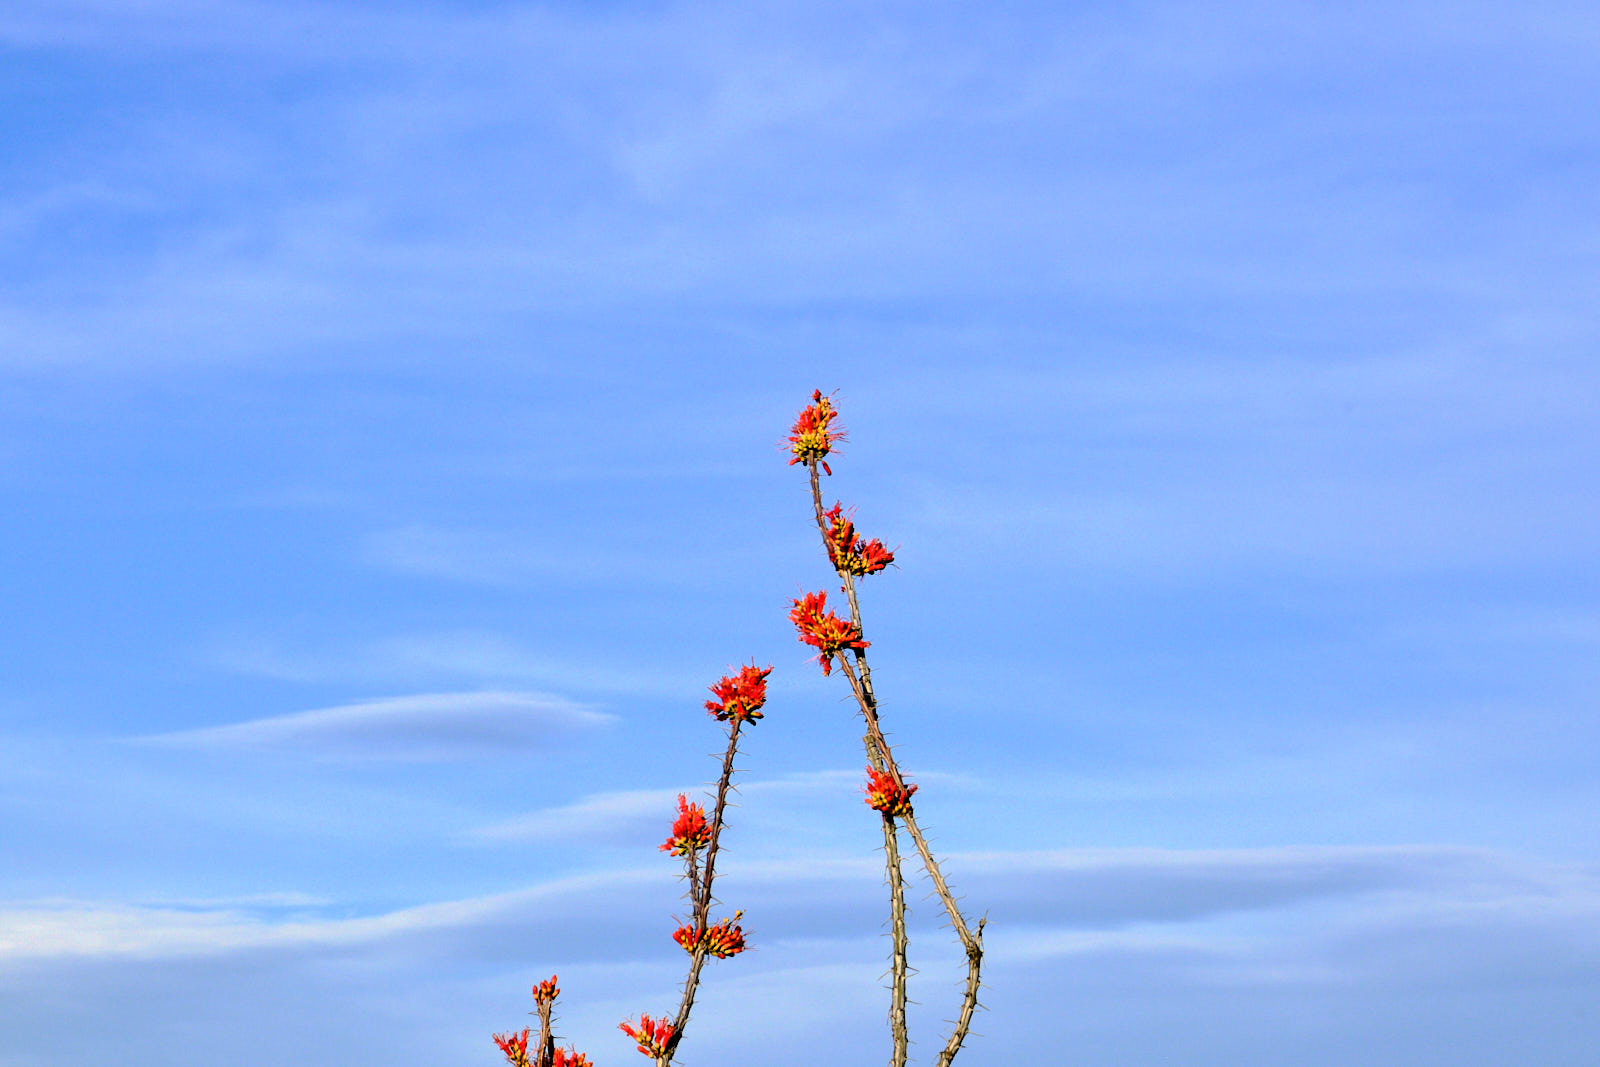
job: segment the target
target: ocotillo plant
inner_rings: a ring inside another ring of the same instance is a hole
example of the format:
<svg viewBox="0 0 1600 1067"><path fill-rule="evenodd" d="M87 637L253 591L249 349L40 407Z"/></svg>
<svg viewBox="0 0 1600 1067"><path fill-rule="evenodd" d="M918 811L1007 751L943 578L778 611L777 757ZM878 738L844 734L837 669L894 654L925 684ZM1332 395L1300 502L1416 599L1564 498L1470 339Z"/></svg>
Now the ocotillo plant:
<svg viewBox="0 0 1600 1067"><path fill-rule="evenodd" d="M677 815L661 850L683 859L692 915L671 936L691 957L678 1011L672 1019L644 1014L621 1023L618 1028L634 1041L639 1052L652 1058L659 1067L669 1067L686 1030L706 957L726 958L742 952L746 948L741 925L742 911L714 923L710 922L715 871L740 734L744 725L761 719L771 667L758 668L751 664L721 678L710 689L714 699L704 702L707 712L728 726L728 737L709 821L704 806L690 802L684 793L677 797ZM591 1067L588 1058L572 1049L556 1049L551 1024L553 1004L558 991L555 976L532 989L541 1027L533 1053L529 1052L530 1027L513 1034L496 1034L494 1040L512 1067Z"/></svg>
<svg viewBox="0 0 1600 1067"><path fill-rule="evenodd" d="M813 648L825 676L840 666L866 725L866 803L880 815L884 835L892 944L889 1023L892 1042L891 1067L906 1067L909 1039L906 1011L909 967L904 878L900 854L900 827L904 825L967 956L967 975L961 1005L949 1036L936 1058L936 1067L950 1067L969 1033L981 983L983 918L973 925L965 918L915 817L912 800L919 787L908 783L883 732L868 659L857 587L858 579L884 571L895 558L880 540L860 537L842 502L824 509L820 477L833 474L827 458L844 436L831 401L818 390L798 416L788 437L789 463L807 467L817 529L849 607L848 620L828 609L826 591L809 592L792 602L790 616L801 641ZM618 1026L657 1067L669 1067L687 1026L706 957L726 958L745 950L740 911L713 924L710 920L715 869L741 728L762 718L770 667L758 669L752 664L718 680L705 707L728 727L728 740L709 821L705 809L680 793L676 820L661 849L683 859L692 915L672 936L692 957L678 1010L672 1019L643 1014ZM494 1039L513 1067L589 1067L588 1058L571 1049L556 1049L550 1022L557 990L555 976L533 987L540 1033L530 1055L530 1028Z"/></svg>
<svg viewBox="0 0 1600 1067"><path fill-rule="evenodd" d="M830 674L836 662L845 676L868 729L863 740L867 757L866 803L880 813L884 838L892 940L890 1026L893 1048L890 1067L905 1067L909 1037L906 1016L908 962L904 882L899 853L899 824L903 823L966 954L967 974L961 1006L948 1039L936 1058L936 1067L947 1067L959 1052L970 1028L980 986L984 918L973 927L963 915L914 815L911 798L919 786L908 784L883 733L869 665L857 589L857 580L886 569L895 557L879 540L861 539L841 502L825 510L819 477L833 474L827 458L845 433L833 424L837 414L830 399L817 390L810 404L800 411L788 437L789 465L804 465L808 469L815 522L850 609L848 621L828 609L826 592L807 593L793 601L790 617L801 641L815 649L824 674Z"/></svg>

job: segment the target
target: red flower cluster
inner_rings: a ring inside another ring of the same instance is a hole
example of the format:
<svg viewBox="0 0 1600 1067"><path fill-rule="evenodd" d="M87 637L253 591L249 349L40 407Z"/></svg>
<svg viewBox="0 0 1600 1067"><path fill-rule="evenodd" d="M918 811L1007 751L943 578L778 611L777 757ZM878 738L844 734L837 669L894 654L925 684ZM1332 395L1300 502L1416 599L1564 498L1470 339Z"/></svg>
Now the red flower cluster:
<svg viewBox="0 0 1600 1067"><path fill-rule="evenodd" d="M829 397L824 397L819 390L814 390L812 403L800 411L788 439L792 456L789 465L819 462L825 472L831 475L831 469L825 461L834 444L845 437L843 430L831 430L830 425L836 416Z"/></svg>
<svg viewBox="0 0 1600 1067"><path fill-rule="evenodd" d="M672 836L658 848L662 851L666 851L678 856L688 855L691 851L706 847L709 843L710 835L704 808L700 805L687 802L687 796L681 793L678 798L678 815L672 826Z"/></svg>
<svg viewBox="0 0 1600 1067"><path fill-rule="evenodd" d="M648 1014L641 1014L637 1023L626 1021L619 1024L619 1028L637 1043L638 1051L647 1056L658 1057L665 1053L667 1043L671 1041L674 1033L673 1027L664 1017L659 1020L652 1019Z"/></svg>
<svg viewBox="0 0 1600 1067"><path fill-rule="evenodd" d="M830 523L825 542L830 560L838 573L863 576L881 571L894 561L894 555L877 539L866 541L857 537L852 520L844 515L842 504L837 503L825 514Z"/></svg>
<svg viewBox="0 0 1600 1067"><path fill-rule="evenodd" d="M532 1067L526 1051L531 1030L526 1028L519 1033L509 1034L494 1034L493 1038L496 1044L505 1055L511 1067Z"/></svg>
<svg viewBox="0 0 1600 1067"><path fill-rule="evenodd" d="M532 1067L532 1062L526 1053L530 1030L524 1029L520 1034L510 1035L494 1035L496 1043L506 1055L510 1067ZM588 1057L570 1046L564 1049L558 1048L554 1050L552 1067L594 1067Z"/></svg>
<svg viewBox="0 0 1600 1067"><path fill-rule="evenodd" d="M693 953L698 945L703 945L706 954L720 958L727 958L745 950L746 946L741 927L734 923L742 914L735 914L734 920L723 920L706 929L697 931L687 924L679 928L673 935L675 941L688 952Z"/></svg>
<svg viewBox="0 0 1600 1067"><path fill-rule="evenodd" d="M766 701L766 680L772 670L771 666L760 670L752 664L741 668L737 674L724 676L709 689L716 699L705 703L707 711L721 721L748 721L763 718L760 709Z"/></svg>
<svg viewBox="0 0 1600 1067"><path fill-rule="evenodd" d="M832 657L846 649L865 649L871 644L863 640L860 628L826 609L826 592L806 593L803 599L793 600L790 618L798 630L798 639L818 650L818 661L826 675L831 673Z"/></svg>
<svg viewBox="0 0 1600 1067"><path fill-rule="evenodd" d="M531 1028L525 1028L517 1033L492 1035L496 1044L506 1057L510 1067L534 1067L533 1060L529 1058L528 1050ZM565 1049L555 1049L551 1067L593 1067L588 1058L569 1046ZM556 975L552 975L550 979L536 984L531 990L536 1003L542 1007L553 1003L559 992Z"/></svg>
<svg viewBox="0 0 1600 1067"><path fill-rule="evenodd" d="M892 816L905 817L912 812L911 796L919 789L917 785L902 786L896 783L891 774L867 767L868 780L865 790L865 802L874 809Z"/></svg>

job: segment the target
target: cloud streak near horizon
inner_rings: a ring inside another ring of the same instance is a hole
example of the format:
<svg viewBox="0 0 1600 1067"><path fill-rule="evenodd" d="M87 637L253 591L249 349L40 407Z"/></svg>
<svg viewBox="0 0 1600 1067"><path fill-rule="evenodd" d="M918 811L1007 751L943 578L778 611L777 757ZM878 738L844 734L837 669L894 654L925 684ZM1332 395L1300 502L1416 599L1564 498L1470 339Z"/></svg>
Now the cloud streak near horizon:
<svg viewBox="0 0 1600 1067"><path fill-rule="evenodd" d="M1107 944L1103 939L1079 938L1071 931L1140 929L1155 924L1202 924L1250 913L1354 905L1404 927L1473 929L1502 921L1550 924L1574 938L1571 948L1580 955L1600 954L1591 924L1600 913L1600 876L1593 870L1561 868L1482 850L1445 847L1297 847L1269 849L1179 850L1109 848L949 855L965 889L984 898L1006 944L1000 955L1036 959ZM566 877L507 893L417 905L368 916L328 917L342 908L300 893L264 894L252 899L141 904L54 900L10 905L0 916L0 960L14 966L58 958L170 958L280 948L315 950L459 930L522 932L546 945L551 957L604 963L620 921L638 932L637 952L674 959L666 939L649 939L664 895L671 898L675 875L664 865ZM881 869L872 858L825 853L801 859L746 862L735 874L740 889L762 899L762 922L768 941L868 937ZM936 909L927 909L915 926L923 937L937 929ZM1214 934L1216 950L1238 942L1239 930L1224 928ZM475 934L461 944L488 944ZM430 951L453 952L445 940Z"/></svg>
<svg viewBox="0 0 1600 1067"><path fill-rule="evenodd" d="M1091 1008L1058 1000L1063 987L1038 984L1045 974L1093 973L1095 980L1060 978L1092 1001L1154 984L1171 996L1250 996L1252 991L1307 1004L1356 982L1427 991L1433 1002L1421 1019L1439 1018L1467 990L1511 977L1557 989L1600 961L1600 885L1593 871L1565 870L1483 851L1446 848L1300 848L1250 850L1097 849L949 857L974 892L993 900L989 984L1008 996L993 999L988 1026L1026 1029L1025 1019L1055 998L1054 1017L1064 1023ZM575 1008L562 1017L592 1051L605 1047L605 1009L613 1003L668 992L678 954L662 933L657 913L674 880L663 867L561 879L518 891L341 919L312 903L184 908L48 902L0 911L0 984L71 982L88 989L133 966L145 976L133 1001L156 1013L170 984L212 974L227 998L232 975L264 971L280 989L310 980L351 1000L361 996L368 964L394 974L458 973L463 966L548 970L557 959ZM830 983L868 992L882 967L882 934L868 921L882 872L865 857L817 857L814 862L746 865L740 887L756 896L764 936L737 975L714 974L710 1001L750 1016L772 1010L744 999L756 988L807 990L819 965L833 974ZM922 997L955 980L960 955L926 915L912 929L923 951ZM867 1025L869 1014L858 1001L827 1013L844 1030ZM1451 967L1442 973L1431 962L1440 944L1449 945ZM712 1036L713 1047L746 1048L748 1043ZM437 1032L424 1040L430 1048L452 1048ZM317 971L323 959L342 961L338 971ZM1116 903L1109 910L1081 905L1095 899ZM176 1064L205 1062L177 1053Z"/></svg>

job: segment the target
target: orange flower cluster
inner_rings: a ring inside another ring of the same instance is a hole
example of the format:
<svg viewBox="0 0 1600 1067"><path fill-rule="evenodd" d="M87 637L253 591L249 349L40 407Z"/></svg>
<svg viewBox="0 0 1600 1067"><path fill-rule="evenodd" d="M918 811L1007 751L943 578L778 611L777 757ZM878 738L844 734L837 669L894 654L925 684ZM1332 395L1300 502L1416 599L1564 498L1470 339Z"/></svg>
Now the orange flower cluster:
<svg viewBox="0 0 1600 1067"><path fill-rule="evenodd" d="M789 465L819 463L824 471L831 476L831 469L825 461L834 444L845 437L843 430L830 430L830 425L837 414L831 404L831 398L822 396L820 390L814 390L811 404L799 412L788 439L792 456Z"/></svg>
<svg viewBox="0 0 1600 1067"><path fill-rule="evenodd" d="M524 1028L521 1032L493 1035L494 1042L506 1057L510 1067L535 1067L534 1062L529 1056L528 1051L531 1028ZM593 1067L588 1058L570 1046L565 1049L555 1049L551 1067ZM552 975L550 979L537 984L531 989L534 1000L541 1007L552 1004L558 995L557 976Z"/></svg>
<svg viewBox="0 0 1600 1067"><path fill-rule="evenodd" d="M881 772L869 766L867 770L868 780L865 790L865 802L874 809L889 815L903 817L912 813L911 797L919 787L915 785L903 786L897 784L892 775L885 771Z"/></svg>
<svg viewBox="0 0 1600 1067"><path fill-rule="evenodd" d="M647 1056L658 1057L664 1054L668 1043L672 1039L674 1032L672 1025L664 1018L657 1020L646 1014L641 1014L637 1023L626 1021L618 1025L620 1030L636 1041L638 1051Z"/></svg>
<svg viewBox="0 0 1600 1067"><path fill-rule="evenodd" d="M825 514L830 524L825 541L830 560L838 573L863 576L881 571L894 561L894 555L877 539L866 541L857 536L852 520L844 514L842 503L837 503Z"/></svg>
<svg viewBox="0 0 1600 1067"><path fill-rule="evenodd" d="M806 593L804 598L793 600L790 618L797 628L799 640L818 649L818 661L826 675L831 673L832 657L846 649L866 649L870 643L863 640L860 628L826 609L826 592Z"/></svg>
<svg viewBox="0 0 1600 1067"><path fill-rule="evenodd" d="M526 1051L531 1030L526 1028L519 1033L509 1034L494 1034L493 1038L496 1044L505 1055L511 1067L532 1067Z"/></svg>
<svg viewBox="0 0 1600 1067"><path fill-rule="evenodd" d="M688 952L693 953L697 946L703 946L706 954L720 958L727 958L745 950L746 946L741 927L734 923L743 913L739 913L731 920L723 920L706 929L697 931L687 924L679 928L673 935L675 941Z"/></svg>
<svg viewBox="0 0 1600 1067"><path fill-rule="evenodd" d="M710 834L705 811L701 805L688 802L686 795L680 794L678 798L678 815L672 826L671 836L658 849L679 856L684 856L709 844Z"/></svg>
<svg viewBox="0 0 1600 1067"><path fill-rule="evenodd" d="M705 708L720 721L748 721L762 718L761 708L766 700L766 680L772 670L771 666L760 670L752 664L741 668L737 674L724 676L710 688L716 700L706 701Z"/></svg>

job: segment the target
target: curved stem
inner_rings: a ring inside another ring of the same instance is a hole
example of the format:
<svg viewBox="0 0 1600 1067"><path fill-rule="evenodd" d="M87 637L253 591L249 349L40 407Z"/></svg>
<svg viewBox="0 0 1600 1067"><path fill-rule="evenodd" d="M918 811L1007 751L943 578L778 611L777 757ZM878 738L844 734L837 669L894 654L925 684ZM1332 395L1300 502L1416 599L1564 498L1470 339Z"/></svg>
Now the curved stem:
<svg viewBox="0 0 1600 1067"><path fill-rule="evenodd" d="M947 1067L959 1051L969 1031L973 1014L977 1005L982 955L982 935L987 919L979 919L975 933L965 944L968 960L968 971L961 1010L945 1047L936 1058L936 1067Z"/></svg>
<svg viewBox="0 0 1600 1067"><path fill-rule="evenodd" d="M958 907L954 894L949 888L941 869L912 813L901 816L926 869L964 947L970 955L977 943ZM869 756L873 756L875 766L890 773L898 785L904 788L905 782L881 729L875 708L870 702L870 695L849 662L841 659L841 666L863 706L868 725Z"/></svg>
<svg viewBox="0 0 1600 1067"><path fill-rule="evenodd" d="M982 933L987 919L979 920L975 932L969 926L912 812L902 817L923 864L967 956L968 968L962 1005L950 1037L937 1059L937 1067L947 1067L958 1053L969 1031L981 983ZM864 649L853 649L853 661L841 651L837 660L846 676L869 731L865 740L869 759L877 770L887 772L901 788L905 787L904 779L881 728L868 660ZM828 545L827 521L822 502L817 462L808 463L815 519L826 552ZM849 604L851 621L859 633L864 631L854 575L836 568ZM903 887L892 881L892 912L898 910L903 925ZM895 941L897 953L905 952L903 928Z"/></svg>

